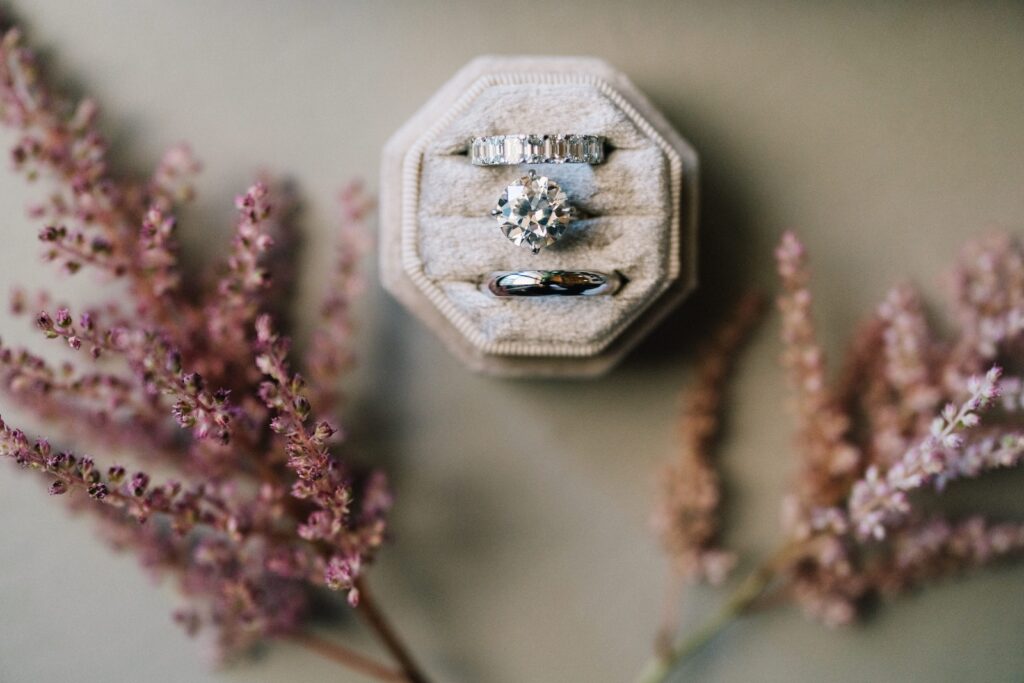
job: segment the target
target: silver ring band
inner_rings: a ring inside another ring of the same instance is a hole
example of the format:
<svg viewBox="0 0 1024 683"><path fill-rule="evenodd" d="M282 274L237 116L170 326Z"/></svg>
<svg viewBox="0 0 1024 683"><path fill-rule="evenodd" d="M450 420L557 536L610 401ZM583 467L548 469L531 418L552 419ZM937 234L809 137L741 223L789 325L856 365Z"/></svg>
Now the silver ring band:
<svg viewBox="0 0 1024 683"><path fill-rule="evenodd" d="M471 164L482 166L490 166L528 164L551 164L572 163L599 164L604 161L604 137L597 135L535 135L513 134L476 137L469 144Z"/></svg>
<svg viewBox="0 0 1024 683"><path fill-rule="evenodd" d="M571 296L593 296L614 294L623 284L623 278L617 273L605 273L593 271L533 270L491 272L487 284L488 290L494 295L500 297Z"/></svg>

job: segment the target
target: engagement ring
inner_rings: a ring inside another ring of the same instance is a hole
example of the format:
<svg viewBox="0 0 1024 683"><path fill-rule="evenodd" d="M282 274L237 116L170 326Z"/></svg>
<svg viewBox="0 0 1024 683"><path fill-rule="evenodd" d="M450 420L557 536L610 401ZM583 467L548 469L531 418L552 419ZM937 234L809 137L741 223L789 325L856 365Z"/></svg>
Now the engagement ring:
<svg viewBox="0 0 1024 683"><path fill-rule="evenodd" d="M531 170L527 174L506 187L491 214L496 219L503 234L515 244L528 248L535 254L543 248L551 245L561 237L576 214L575 209L569 204L566 194L556 182Z"/></svg>

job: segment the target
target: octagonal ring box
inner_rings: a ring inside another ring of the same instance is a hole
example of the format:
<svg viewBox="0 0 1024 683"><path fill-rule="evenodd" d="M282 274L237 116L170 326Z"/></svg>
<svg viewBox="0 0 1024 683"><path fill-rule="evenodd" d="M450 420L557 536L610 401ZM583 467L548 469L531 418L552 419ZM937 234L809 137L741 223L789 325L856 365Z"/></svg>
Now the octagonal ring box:
<svg viewBox="0 0 1024 683"><path fill-rule="evenodd" d="M523 377L588 377L606 372L695 287L698 158L694 150L625 76L601 60L592 58L483 56L458 71L387 143L382 154L380 272L384 287L429 328L470 368L493 375ZM581 215L559 241L536 254L506 239L490 212L505 187L531 169L558 182ZM472 165L468 153L472 137L499 134L594 134L606 137L604 163L593 165L577 163L482 167ZM485 279L492 272L524 269L592 270L620 274L626 283L610 296L495 297L487 291Z"/></svg>

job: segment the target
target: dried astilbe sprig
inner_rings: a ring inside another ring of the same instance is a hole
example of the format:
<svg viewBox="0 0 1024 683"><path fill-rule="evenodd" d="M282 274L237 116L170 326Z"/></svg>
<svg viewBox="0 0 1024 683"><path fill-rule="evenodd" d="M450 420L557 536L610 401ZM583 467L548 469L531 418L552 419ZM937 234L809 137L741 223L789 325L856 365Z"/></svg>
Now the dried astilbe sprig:
<svg viewBox="0 0 1024 683"><path fill-rule="evenodd" d="M720 585L734 568L736 555L721 546L719 510L722 499L719 473L713 460L716 443L721 434L721 419L728 376L732 372L740 347L747 339L764 309L763 296L751 291L742 298L729 318L723 322L700 352L697 362L697 376L683 396L683 412L679 427L680 447L676 458L664 466L660 476L661 498L652 518L652 522L672 563L672 573L658 640L659 650L670 650L678 616L680 597L685 583L702 582Z"/></svg>
<svg viewBox="0 0 1024 683"><path fill-rule="evenodd" d="M374 208L373 199L365 191L360 181L353 181L342 188L338 195L342 217L341 238L345 247L337 250L332 276L327 288L327 294L321 305L321 314L324 324L315 331L306 359L312 381L310 387L312 403L322 412L336 409L341 398L339 390L340 380L353 363L350 340L353 333L349 312L353 302L363 290L363 281L359 274L359 264L367 248L367 220Z"/></svg>
<svg viewBox="0 0 1024 683"><path fill-rule="evenodd" d="M64 344L71 358L56 365L33 351L0 345L0 386L18 406L35 414L61 448L0 420L0 455L48 477L50 494L63 496L74 510L95 515L104 537L117 548L135 552L143 564L160 575L174 577L186 601L174 616L190 633L210 630L225 658L267 638L287 637L382 680L426 680L377 607L363 576L385 540L392 495L384 473L343 455L336 410L338 385L351 362L351 303L360 290L358 267L366 237L359 236L372 203L358 184L343 191L340 254L310 355L304 364L279 329L281 303L273 285L283 240L291 238L289 200L275 183L261 179L236 199L238 218L222 263L206 275L183 272L177 241L177 211L194 196L193 179L200 166L186 146L170 148L147 181L115 175L108 162L107 145L98 127L98 108L90 99L72 106L48 87L35 58L15 29L0 40L0 120L19 134L11 158L28 179L50 181L46 200L29 211L44 224L39 234L45 259L72 275L91 269L129 292L74 312L40 295L34 322L42 336ZM321 588L341 590L396 661L393 669L304 631L310 602ZM140 470L80 455L84 450L134 455ZM12 298L11 312L21 316L33 310L28 297L19 291ZM177 478L150 476L151 467ZM313 378L307 386L300 369Z"/></svg>
<svg viewBox="0 0 1024 683"><path fill-rule="evenodd" d="M661 498L652 520L677 574L690 581L705 581L713 585L721 584L735 565L735 555L720 546L719 508L721 501L720 479L714 461L715 444L720 435L725 386L741 346L759 318L763 307L763 297L751 292L741 299L732 315L714 334L697 359L697 376L683 397L683 415L679 426L680 442L677 458L664 466L660 478Z"/></svg>
<svg viewBox="0 0 1024 683"><path fill-rule="evenodd" d="M1014 237L997 234L966 246L954 270L951 317L958 326L953 337L942 337L929 326L921 296L909 285L896 286L858 331L837 381L831 384L811 314L810 273L804 248L794 234L786 233L775 253L783 289L778 301L782 316L783 363L794 391L797 432L794 442L801 464L796 483L783 503L783 525L787 540L781 549L742 581L722 611L711 623L658 655L643 672L641 681L659 681L728 623L771 595L793 598L809 616L833 627L855 621L868 597L891 597L924 583L987 565L1002 559L1024 555L1024 522L993 522L978 514L961 521L923 512L923 499L943 492L950 483L1019 464L1024 458L1024 422L1020 371L1024 366L1024 245ZM692 424L683 444L701 442L704 425ZM716 474L702 471L696 481L717 481ZM708 453L699 461L709 468L716 460ZM714 518L703 520L701 528L718 528ZM703 539L699 533L688 536L695 544ZM713 517L715 506L701 508Z"/></svg>

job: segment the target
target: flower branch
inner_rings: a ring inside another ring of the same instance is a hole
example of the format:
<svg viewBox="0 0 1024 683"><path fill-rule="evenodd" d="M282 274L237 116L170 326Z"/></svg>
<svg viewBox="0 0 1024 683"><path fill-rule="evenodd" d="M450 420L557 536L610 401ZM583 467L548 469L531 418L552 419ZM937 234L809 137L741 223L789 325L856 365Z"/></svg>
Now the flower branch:
<svg viewBox="0 0 1024 683"><path fill-rule="evenodd" d="M372 202L358 184L349 185L341 196L339 260L317 324L314 346L305 359L291 350L286 331L271 324L288 304L271 284L294 269L288 262L294 202L278 182L263 177L236 198L237 219L223 258L207 272L185 274L178 243L180 205L193 199L200 165L186 145L170 147L147 178L119 175L110 164L95 102L70 103L49 86L35 56L16 29L0 39L0 121L18 134L11 154L16 171L49 187L45 200L29 208L29 215L43 224L39 233L45 259L76 279L89 272L126 284L128 294L89 305L77 316L40 295L34 323L43 334L77 352L57 367L33 352L0 346L0 387L47 426L60 426L75 453L0 422L0 455L49 477L50 492L66 500L73 511L95 517L102 537L119 550L135 552L144 568L175 581L186 603L173 616L189 634L210 634L223 658L235 657L267 638L289 638L348 667L383 680L426 681L425 676L367 589L366 575L386 537L393 494L382 471L341 455L336 438L338 385L351 365L351 310L358 296L365 224ZM395 669L308 634L306 620L313 596L324 587L342 591L395 662ZM108 445L180 477L155 484L147 473L115 465L103 468L81 452ZM11 297L15 314L33 309L24 293ZM291 364L303 366L317 378L309 389Z"/></svg>
<svg viewBox="0 0 1024 683"><path fill-rule="evenodd" d="M640 678L645 683L661 681L737 618L746 614L770 591L796 601L810 617L835 627L856 620L865 601L872 596L891 597L931 581L1024 555L1024 522L989 520L979 514L960 520L922 513L921 497L941 494L950 483L996 469L1018 466L1024 456L1024 427L1021 423L1021 381L1000 368L1024 366L1024 248L1018 240L1000 234L966 246L952 275L952 317L961 325L952 341L944 339L928 326L921 297L907 284L893 289L854 339L838 382L832 386L813 322L809 270L804 247L792 233L785 234L776 252L781 292L783 363L793 389L797 426L794 445L803 463L797 481L783 503L785 541L779 552L740 583L718 615L668 648L662 645ZM699 547L706 542L706 529L717 528L717 506L708 507L703 525L658 526L669 549ZM717 424L722 403L707 403L714 410L700 423L685 422L684 445L703 438L709 424ZM709 452L700 459L706 468L716 461ZM692 390L697 397L709 390L699 382ZM705 479L718 480L714 471L703 473Z"/></svg>

